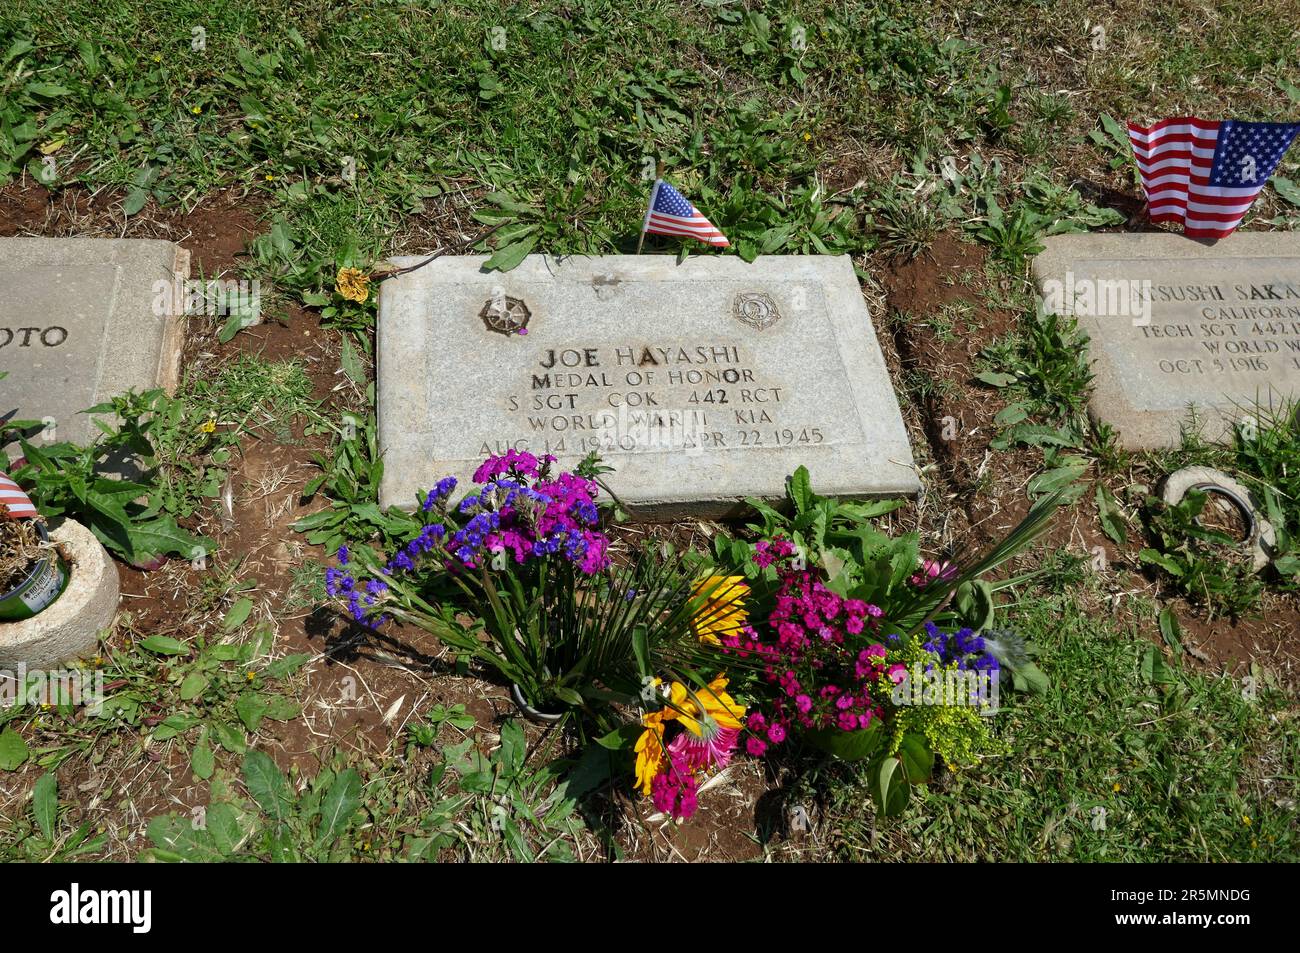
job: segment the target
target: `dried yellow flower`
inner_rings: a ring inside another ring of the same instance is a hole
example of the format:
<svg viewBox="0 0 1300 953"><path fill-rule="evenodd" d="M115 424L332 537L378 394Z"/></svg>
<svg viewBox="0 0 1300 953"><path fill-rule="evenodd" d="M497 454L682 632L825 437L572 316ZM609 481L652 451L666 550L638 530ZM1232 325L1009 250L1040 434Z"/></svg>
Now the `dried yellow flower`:
<svg viewBox="0 0 1300 953"><path fill-rule="evenodd" d="M360 303L365 303L369 295L370 276L355 268L343 268L338 271L336 278L336 288L339 294L345 299Z"/></svg>

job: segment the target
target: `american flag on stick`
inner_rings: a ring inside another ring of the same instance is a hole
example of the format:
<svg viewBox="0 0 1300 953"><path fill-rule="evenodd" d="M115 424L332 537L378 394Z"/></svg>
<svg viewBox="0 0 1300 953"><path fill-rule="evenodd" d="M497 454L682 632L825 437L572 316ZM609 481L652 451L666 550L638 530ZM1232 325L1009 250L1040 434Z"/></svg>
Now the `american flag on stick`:
<svg viewBox="0 0 1300 953"><path fill-rule="evenodd" d="M724 247L730 246L727 238L678 191L662 179L656 179L652 190L642 233L648 233L693 238L713 246Z"/></svg>
<svg viewBox="0 0 1300 953"><path fill-rule="evenodd" d="M1130 122L1127 130L1148 202L1150 221L1181 223L1185 234L1193 238L1221 239L1236 229L1300 130L1300 124L1209 121L1191 117L1168 118L1146 128Z"/></svg>
<svg viewBox="0 0 1300 953"><path fill-rule="evenodd" d="M20 487L4 473L0 471L0 504L7 508L7 516L15 519L36 517L38 514L30 499Z"/></svg>

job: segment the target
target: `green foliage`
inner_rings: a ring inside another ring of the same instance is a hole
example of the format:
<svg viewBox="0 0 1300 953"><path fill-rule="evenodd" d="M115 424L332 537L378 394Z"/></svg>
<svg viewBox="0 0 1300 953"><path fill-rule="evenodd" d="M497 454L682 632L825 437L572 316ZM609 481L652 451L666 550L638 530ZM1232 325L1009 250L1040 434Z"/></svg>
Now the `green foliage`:
<svg viewBox="0 0 1300 953"><path fill-rule="evenodd" d="M1047 216L1033 210L1025 204L1018 203L1005 213L996 199L989 197L985 222L974 230L976 237L992 246L993 257L1014 270L1019 270L1027 259L1043 250L1044 246L1039 237L1045 232L1049 224Z"/></svg>
<svg viewBox="0 0 1300 953"><path fill-rule="evenodd" d="M160 447L177 453L180 445L173 435L182 415L161 390L140 394L130 393L84 411L89 414L110 415L108 419L94 419L102 434L93 445L79 446L64 442L39 447L22 438L17 442L26 461L10 474L27 489L33 502L46 519L67 515L86 525L108 549L128 561L143 565L158 556L173 554L192 559L211 550L211 542L188 533L176 524L176 516L192 513L192 495L217 489L202 466L192 472L202 482L196 490L180 491L170 477L159 480ZM140 469L139 479L111 479L101 475L106 465ZM24 423L10 422L2 430L21 432Z"/></svg>
<svg viewBox="0 0 1300 953"><path fill-rule="evenodd" d="M225 639L210 642L200 639L194 645L161 635L152 635L138 642L138 651L161 658L161 663L122 663L123 671L131 674L125 686L107 698L98 716L135 723L140 717L141 706L153 698L156 689L148 687L150 681L160 679L177 694L166 715L150 716L151 740L189 745L192 773L205 780L212 776L215 746L237 755L247 750L246 735L255 735L266 719L283 722L299 717L300 705L275 690L275 684L288 678L312 658L306 654L294 654L275 659L268 656L275 636L271 629L258 625L249 638L238 642ZM252 608L251 599L238 599L226 614L222 632L231 634L243 626Z"/></svg>
<svg viewBox="0 0 1300 953"><path fill-rule="evenodd" d="M1023 184L1025 205L1045 221L1045 234L1051 235L1086 231L1102 227L1124 224L1124 215L1113 209L1098 207L1086 201L1074 188L1060 185L1043 173L1035 172Z"/></svg>
<svg viewBox="0 0 1300 953"><path fill-rule="evenodd" d="M240 795L231 777L222 771L209 781L209 803L188 816L171 814L154 817L146 832L154 846L143 852L138 859L159 862L205 862L260 861L299 863L306 861L333 862L349 859L368 845L353 842L364 816L362 777L354 767L328 767L309 780L298 793L266 752L252 748L243 755L241 776L247 797Z"/></svg>
<svg viewBox="0 0 1300 953"><path fill-rule="evenodd" d="M30 801L30 815L19 818L5 839L11 842L16 858L28 862L67 862L102 849L108 838L105 832L95 832L92 821L85 821L71 830L62 820L56 775L48 771L39 777L32 787Z"/></svg>
<svg viewBox="0 0 1300 953"><path fill-rule="evenodd" d="M190 560L210 552L214 544L183 529L176 521L195 517L221 495L232 453L242 433L268 428L273 436L285 440L296 416L316 417L310 382L299 363L268 362L246 355L224 366L213 378L191 381L180 395L171 398L159 389L122 395L87 410L100 432L95 442L82 446L64 442L38 445L28 438L42 426L37 421L0 422L0 440L16 439L25 463L10 474L28 489L35 505L47 519L67 515L88 526L108 549L128 562L144 566L159 556L176 555Z"/></svg>
<svg viewBox="0 0 1300 953"><path fill-rule="evenodd" d="M1030 430L1013 431L1032 416L1054 426L1064 425L1068 430L1065 445L1078 445L1082 434L1084 409L1093 381L1088 350L1088 336L1078 328L1077 319L1052 313L1033 313L1023 318L1019 332L984 349L981 356L993 368L976 375L980 382L1004 391L1016 399L1000 412L996 421L1004 431L995 446L1005 446L1015 441L1034 443L1034 432Z"/></svg>
<svg viewBox="0 0 1300 953"><path fill-rule="evenodd" d="M1262 514L1274 528L1276 542L1271 553L1273 568L1281 583L1295 591L1300 591L1300 401L1283 399L1277 406L1249 408L1248 424L1235 428L1232 450L1233 466L1252 480L1262 505Z"/></svg>
<svg viewBox="0 0 1300 953"><path fill-rule="evenodd" d="M981 578L1032 544L1047 529L1054 510L1065 498L1062 488L1044 492L1021 523L985 553L922 587L911 584L921 562L919 538L914 532L892 536L872 525L872 520L902 506L902 501L847 502L819 496L813 491L808 470L800 466L787 480L787 513L754 498L747 501L759 514L763 522L749 527L764 540L780 536L793 542L799 557L825 571L827 588L845 597L859 599L882 608L885 621L905 633L917 632L925 621L985 628L993 623L992 593L1022 581L1018 578L991 584ZM761 617L777 580L774 568L757 566L753 542L721 536L715 538L715 552L719 563L743 573L752 582Z"/></svg>
<svg viewBox="0 0 1300 953"><path fill-rule="evenodd" d="M315 462L322 472L307 483L302 494L305 503L322 494L329 500L329 506L294 523L295 531L307 534L308 542L334 552L344 543L379 538L383 546L406 538L421 528L420 520L393 505L385 512L378 507L378 493L384 466L378 451L375 417L373 413L365 415L344 412L340 427L335 430L337 438L329 453L315 454Z"/></svg>
<svg viewBox="0 0 1300 953"><path fill-rule="evenodd" d="M1044 236L1083 231L1100 226L1116 224L1123 221L1123 216L1114 210L1099 208L1088 203L1073 189L1059 185L1040 173L1034 173L1023 184L1023 195L1017 198L1008 210L1004 211L991 186L987 184L980 198L985 211L982 223L977 220L973 226L976 237L992 246L993 257L1012 270L1019 273L1027 260L1045 248L1040 239Z"/></svg>
<svg viewBox="0 0 1300 953"><path fill-rule="evenodd" d="M191 417L207 417L218 421L230 434L230 442L242 432L253 432L285 442L292 441L291 427L300 418L312 423L319 422L318 404L312 397L312 384L301 362L291 360L269 361L250 355L241 355L218 369L210 378L188 380L183 397Z"/></svg>
<svg viewBox="0 0 1300 953"><path fill-rule="evenodd" d="M1239 541L1222 531L1203 526L1200 519L1208 500L1208 494L1191 489L1179 503L1171 505L1156 497L1149 497L1143 507L1143 519L1152 544L1137 554L1143 563L1160 568L1171 578L1175 587L1194 601L1204 604L1212 616L1225 614L1236 618L1258 604L1263 587Z"/></svg>
<svg viewBox="0 0 1300 953"><path fill-rule="evenodd" d="M438 734L439 728L444 724L463 731L473 727L475 720L473 716L467 713L464 704L458 704L451 706L435 705L425 713L425 721L408 724L407 729L411 745L426 748L433 745Z"/></svg>
<svg viewBox="0 0 1300 953"><path fill-rule="evenodd" d="M742 259L750 262L759 255L778 254L852 254L861 248L861 238L852 214L843 205L827 196L825 189L816 181L795 188L785 195L761 194L753 191L749 181L741 179L728 192L715 194L705 190L700 203L720 210L718 225L725 233Z"/></svg>
<svg viewBox="0 0 1300 953"><path fill-rule="evenodd" d="M1107 158L1109 166L1113 170L1127 166L1131 167L1134 184L1139 182L1139 171L1136 166L1126 128L1108 113L1102 113L1099 120L1100 128L1089 131L1089 138L1103 153Z"/></svg>
<svg viewBox="0 0 1300 953"><path fill-rule="evenodd" d="M1278 778L1276 764L1293 765L1300 731L1283 713L1293 704L1274 673L1257 664L1249 670L1258 694L1246 693L1244 679L1172 665L1148 638L1155 607L1139 599L1110 614L1089 609L1104 589L1025 598L1008 609L1008 623L1040 646L1050 685L1024 705L1015 696L991 724L1010 750L996 761L1000 770L945 771L935 783L911 788L912 811L898 823L882 825L861 809L878 780L853 765L825 773L805 796L826 804L819 825L841 839L833 854L844 861L905 856L949 863L980 861L1286 861L1300 846L1290 802L1297 782Z"/></svg>
<svg viewBox="0 0 1300 953"><path fill-rule="evenodd" d="M67 137L59 131L72 122L73 113L62 105L69 91L61 84L44 79L33 66L35 44L29 39L13 37L0 55L0 184L26 169L40 182L53 181L48 168L35 153L44 139L46 154L53 154ZM6 35L0 30L0 41Z"/></svg>
<svg viewBox="0 0 1300 953"><path fill-rule="evenodd" d="M572 779L571 762L556 761L540 766L530 763L527 741L517 721L507 720L501 727L500 746L485 756L473 737L443 749L444 764L454 772L456 789L472 801L471 821L484 838L501 842L516 862L565 861L573 860L570 845L558 835L572 835L582 828L572 781L559 782L563 776ZM420 839L413 839L409 845L411 852L423 854L430 848Z"/></svg>
<svg viewBox="0 0 1300 953"><path fill-rule="evenodd" d="M905 186L898 180L871 203L872 223L880 236L880 247L891 254L910 259L926 251L947 225L940 202L935 201L935 196Z"/></svg>

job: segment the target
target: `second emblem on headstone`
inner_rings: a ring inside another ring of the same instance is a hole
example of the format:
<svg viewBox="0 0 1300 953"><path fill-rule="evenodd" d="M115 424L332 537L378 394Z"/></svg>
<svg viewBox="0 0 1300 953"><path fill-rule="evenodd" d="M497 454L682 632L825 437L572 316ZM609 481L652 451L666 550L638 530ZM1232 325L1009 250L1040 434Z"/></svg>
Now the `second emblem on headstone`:
<svg viewBox="0 0 1300 953"><path fill-rule="evenodd" d="M733 314L736 319L757 330L762 331L772 326L781 318L781 314L774 300L768 294L756 292L740 292L735 297L733 303Z"/></svg>

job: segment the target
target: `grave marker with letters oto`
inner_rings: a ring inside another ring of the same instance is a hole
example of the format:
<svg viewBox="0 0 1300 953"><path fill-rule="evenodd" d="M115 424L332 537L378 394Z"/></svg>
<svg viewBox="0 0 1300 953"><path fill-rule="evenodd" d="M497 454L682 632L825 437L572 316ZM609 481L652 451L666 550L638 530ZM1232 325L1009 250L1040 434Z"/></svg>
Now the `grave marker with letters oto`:
<svg viewBox="0 0 1300 953"><path fill-rule="evenodd" d="M188 272L188 252L169 242L152 240L0 238L0 373L0 420L39 421L42 426L31 438L37 445L56 441L89 442L99 433L89 416L80 412L133 388L139 391L160 387L174 391L178 378L183 329L181 289Z"/></svg>

